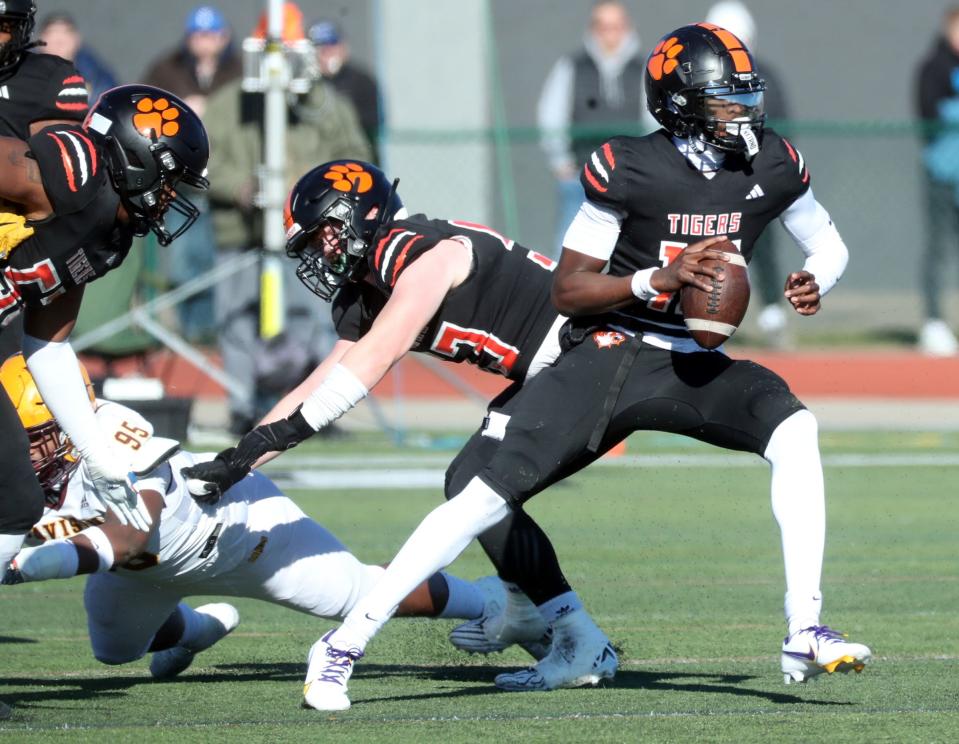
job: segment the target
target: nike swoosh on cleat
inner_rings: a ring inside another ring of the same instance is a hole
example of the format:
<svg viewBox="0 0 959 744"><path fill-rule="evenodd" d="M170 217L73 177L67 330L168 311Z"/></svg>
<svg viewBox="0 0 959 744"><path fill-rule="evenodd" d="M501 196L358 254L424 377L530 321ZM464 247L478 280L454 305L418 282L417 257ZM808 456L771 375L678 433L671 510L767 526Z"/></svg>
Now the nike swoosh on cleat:
<svg viewBox="0 0 959 744"><path fill-rule="evenodd" d="M802 652L786 651L782 652L792 657L802 659L814 661L816 657L815 653L810 646L809 651L804 653Z"/></svg>

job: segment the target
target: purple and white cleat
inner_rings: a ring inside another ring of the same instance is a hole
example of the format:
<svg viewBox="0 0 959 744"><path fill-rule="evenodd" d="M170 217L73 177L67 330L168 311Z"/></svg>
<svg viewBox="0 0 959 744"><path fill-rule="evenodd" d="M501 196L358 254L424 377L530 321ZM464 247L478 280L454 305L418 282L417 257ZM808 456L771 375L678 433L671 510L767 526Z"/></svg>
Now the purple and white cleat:
<svg viewBox="0 0 959 744"><path fill-rule="evenodd" d="M351 705L348 695L348 683L355 662L364 656L363 652L357 648L339 649L330 644L330 639L336 630L330 630L312 646L308 656L308 669L303 690L303 706L324 711L336 711L349 709Z"/></svg>
<svg viewBox="0 0 959 744"><path fill-rule="evenodd" d="M860 674L871 658L871 650L863 644L848 642L845 635L826 626L812 626L798 631L784 640L781 656L781 667L786 685L792 682L805 682L822 673L831 674L835 672L847 673L853 670Z"/></svg>

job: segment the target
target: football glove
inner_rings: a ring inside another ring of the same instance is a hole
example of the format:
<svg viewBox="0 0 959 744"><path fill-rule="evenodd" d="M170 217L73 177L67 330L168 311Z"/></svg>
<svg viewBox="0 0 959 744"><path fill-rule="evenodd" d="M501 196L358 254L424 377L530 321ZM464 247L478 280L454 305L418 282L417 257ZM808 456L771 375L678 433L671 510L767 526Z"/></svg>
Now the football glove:
<svg viewBox="0 0 959 744"><path fill-rule="evenodd" d="M26 226L24 216L7 212L0 212L0 260L4 259L22 242L34 234L34 228Z"/></svg>
<svg viewBox="0 0 959 744"><path fill-rule="evenodd" d="M152 524L152 519L146 506L135 485L136 477L133 473L129 473L122 481L118 482L101 479L94 479L93 484L97 493L122 524L131 526L143 532L149 532Z"/></svg>
<svg viewBox="0 0 959 744"><path fill-rule="evenodd" d="M220 452L213 460L181 469L181 475L187 479L187 488L198 503L215 504L227 490L248 474L254 464L266 453L290 449L316 433L297 408L289 417L256 427L245 435L235 447Z"/></svg>

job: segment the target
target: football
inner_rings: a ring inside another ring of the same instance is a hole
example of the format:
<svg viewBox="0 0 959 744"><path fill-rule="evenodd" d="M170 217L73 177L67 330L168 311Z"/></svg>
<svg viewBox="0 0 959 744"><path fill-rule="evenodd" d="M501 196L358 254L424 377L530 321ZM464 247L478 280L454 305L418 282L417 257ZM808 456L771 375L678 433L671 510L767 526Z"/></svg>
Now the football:
<svg viewBox="0 0 959 744"><path fill-rule="evenodd" d="M688 284L682 288L680 301L685 323L693 339L704 349L715 349L723 343L737 330L745 315L749 302L750 288L746 262L733 242L725 241L713 245L710 249L722 251L730 255L730 260L726 262L709 259L702 261L705 265L719 267L723 273L722 279L712 279L713 289L707 292Z"/></svg>

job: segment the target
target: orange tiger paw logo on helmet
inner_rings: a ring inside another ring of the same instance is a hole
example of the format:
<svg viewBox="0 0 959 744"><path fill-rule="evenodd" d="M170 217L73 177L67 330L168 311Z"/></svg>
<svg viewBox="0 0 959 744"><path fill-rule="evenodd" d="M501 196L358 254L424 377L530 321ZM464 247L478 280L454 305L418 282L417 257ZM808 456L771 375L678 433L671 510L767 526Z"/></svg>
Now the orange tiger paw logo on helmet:
<svg viewBox="0 0 959 744"><path fill-rule="evenodd" d="M357 193L365 193L373 187L373 176L357 163L335 164L324 174L324 178L332 181L332 188L344 192L352 192L355 187Z"/></svg>
<svg viewBox="0 0 959 744"><path fill-rule="evenodd" d="M651 77L655 80L659 80L665 75L672 73L674 69L679 65L675 58L684 48L683 44L679 44L677 37L670 37L669 39L661 40L656 46L648 63L648 71Z"/></svg>
<svg viewBox="0 0 959 744"><path fill-rule="evenodd" d="M138 131L148 137L164 135L172 137L176 135L179 130L180 126L177 120L180 115L179 109L172 106L166 98L153 99L145 96L137 102L137 109L140 113L134 115L134 125Z"/></svg>

